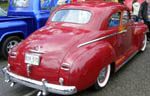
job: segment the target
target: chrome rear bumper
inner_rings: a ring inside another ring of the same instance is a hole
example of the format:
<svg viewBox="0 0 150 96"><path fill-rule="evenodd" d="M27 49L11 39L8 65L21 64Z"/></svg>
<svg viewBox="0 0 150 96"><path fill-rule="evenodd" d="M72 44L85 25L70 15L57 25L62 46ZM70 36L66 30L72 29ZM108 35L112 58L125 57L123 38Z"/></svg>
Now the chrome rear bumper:
<svg viewBox="0 0 150 96"><path fill-rule="evenodd" d="M43 90L41 91L45 94L47 94L47 92L48 92L64 95L71 95L76 93L77 91L76 87L74 86L65 86L53 84L47 83L48 82L44 79L41 81L39 81L31 79L17 75L10 72L9 71L7 68L3 68L2 71L5 76L5 80L6 82L10 81L12 82L19 83L26 86L40 90Z"/></svg>

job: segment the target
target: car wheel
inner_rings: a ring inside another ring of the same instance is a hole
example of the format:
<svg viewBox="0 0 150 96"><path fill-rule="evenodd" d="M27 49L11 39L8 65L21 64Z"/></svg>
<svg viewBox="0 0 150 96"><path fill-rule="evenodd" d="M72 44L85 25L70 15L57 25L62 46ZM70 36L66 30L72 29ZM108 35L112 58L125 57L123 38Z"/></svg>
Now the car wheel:
<svg viewBox="0 0 150 96"><path fill-rule="evenodd" d="M108 82L110 75L111 71L111 67L110 64L106 66L100 71L100 72L97 78L97 80L95 84L94 83L94 88L95 90L99 90L106 86Z"/></svg>
<svg viewBox="0 0 150 96"><path fill-rule="evenodd" d="M8 53L22 40L18 37L16 36L12 36L10 37L9 37L3 41L1 50L2 52L2 56L5 58L3 59L8 59Z"/></svg>
<svg viewBox="0 0 150 96"><path fill-rule="evenodd" d="M143 45L141 49L142 52L145 51L147 43L147 35L145 33L145 37L142 44Z"/></svg>

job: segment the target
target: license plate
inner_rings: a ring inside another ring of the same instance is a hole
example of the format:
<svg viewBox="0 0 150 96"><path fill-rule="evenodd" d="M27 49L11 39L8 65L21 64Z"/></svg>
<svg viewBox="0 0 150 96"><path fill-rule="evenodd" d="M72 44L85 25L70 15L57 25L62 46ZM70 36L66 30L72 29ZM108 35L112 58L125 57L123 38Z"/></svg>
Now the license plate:
<svg viewBox="0 0 150 96"><path fill-rule="evenodd" d="M39 55L31 54L26 53L25 56L25 63L35 65L39 65L40 60L40 56Z"/></svg>

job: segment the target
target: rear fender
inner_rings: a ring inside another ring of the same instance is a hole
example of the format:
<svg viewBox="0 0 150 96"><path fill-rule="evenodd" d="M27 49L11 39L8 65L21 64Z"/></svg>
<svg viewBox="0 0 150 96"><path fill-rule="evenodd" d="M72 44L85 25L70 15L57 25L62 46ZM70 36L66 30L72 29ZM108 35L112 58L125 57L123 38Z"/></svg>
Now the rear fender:
<svg viewBox="0 0 150 96"><path fill-rule="evenodd" d="M0 38L0 42L2 42L2 39L3 41L6 37L10 36L13 36L19 34L23 36L24 36L24 33L21 31L10 31L12 32L7 32L3 34Z"/></svg>
<svg viewBox="0 0 150 96"><path fill-rule="evenodd" d="M140 24L136 24L135 29L133 35L134 35L134 39L132 40L134 40L134 44L136 44L136 45L139 49L140 50L142 46L143 43L142 43L144 39L144 37L148 29L146 25L142 23L138 23Z"/></svg>
<svg viewBox="0 0 150 96"><path fill-rule="evenodd" d="M70 85L75 85L79 91L81 90L89 87L95 83L99 74L100 70L105 66L112 63L113 61L114 63L115 57L116 57L115 52L111 45L111 44L107 43L109 42L103 41L101 41L96 44L91 44L84 46L80 49L86 48L86 52L82 53L73 63L70 71Z"/></svg>

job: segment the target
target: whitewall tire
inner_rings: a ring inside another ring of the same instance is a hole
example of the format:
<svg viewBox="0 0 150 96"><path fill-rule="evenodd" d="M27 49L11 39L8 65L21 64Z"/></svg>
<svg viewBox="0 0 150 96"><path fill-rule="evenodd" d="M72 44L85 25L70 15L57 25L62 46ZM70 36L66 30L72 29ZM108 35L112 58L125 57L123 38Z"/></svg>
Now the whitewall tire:
<svg viewBox="0 0 150 96"><path fill-rule="evenodd" d="M106 86L109 80L111 71L111 65L110 64L106 66L100 71L100 72L97 78L97 80L95 84L94 85L94 89L98 90Z"/></svg>
<svg viewBox="0 0 150 96"><path fill-rule="evenodd" d="M143 44L141 50L142 52L145 51L147 43L147 35L145 33L145 37L142 43Z"/></svg>

